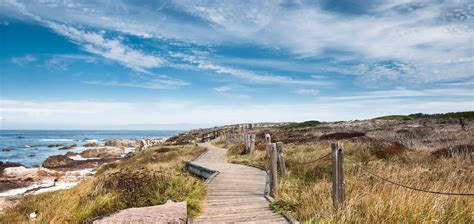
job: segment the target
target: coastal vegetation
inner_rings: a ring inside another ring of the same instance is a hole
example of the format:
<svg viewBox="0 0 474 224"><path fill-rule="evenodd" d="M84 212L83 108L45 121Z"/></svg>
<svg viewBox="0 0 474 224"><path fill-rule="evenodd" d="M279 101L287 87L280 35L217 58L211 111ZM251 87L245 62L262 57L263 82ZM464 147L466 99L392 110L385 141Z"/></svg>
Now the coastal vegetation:
<svg viewBox="0 0 474 224"><path fill-rule="evenodd" d="M93 177L83 181L71 189L33 195L28 195L24 197L15 205L6 209L0 217L0 223L21 223L29 221L28 214L35 212L37 216L37 221L41 223L80 223L90 221L96 217L106 215L125 208L149 206L163 204L168 200L177 201L187 201L188 211L188 216L192 217L200 211L200 202L206 193L204 182L188 173L185 169L185 161L193 159L205 151L203 149L189 145L183 146L154 146L139 152L127 160L119 161L101 166Z"/></svg>
<svg viewBox="0 0 474 224"><path fill-rule="evenodd" d="M250 131L258 136L268 133L272 135L272 142L280 141L284 143L284 154L287 170L286 175L279 175L279 189L272 206L275 210L284 210L300 221L306 223L415 223L434 222L473 223L474 203L472 196L458 196L428 193L397 186L378 177L418 189L437 192L460 193L472 193L474 165L472 155L474 151L472 120L467 118L465 128L447 118L433 118L407 121L403 120L393 121L383 121L371 120L354 122L328 123L300 131L290 131L285 127L254 129ZM344 146L344 162L346 199L343 207L337 210L333 208L332 195L331 158L327 156L330 151L330 144L336 141L342 142ZM228 149L228 158L231 162L267 168L268 164L264 142L262 137L256 141L255 151L251 154L246 154L244 145L230 141L219 141L214 144Z"/></svg>
<svg viewBox="0 0 474 224"><path fill-rule="evenodd" d="M405 115L392 115L384 116L376 118L374 119L391 120L412 120L419 119L440 118L449 118L454 119L459 118L470 119L474 118L474 112L472 111L468 111L464 112L454 112L448 113L430 114L426 114L420 113Z"/></svg>
<svg viewBox="0 0 474 224"><path fill-rule="evenodd" d="M309 120L311 121L297 122L292 122L282 127L289 129L298 128L300 128L315 127L321 124L319 121L313 120Z"/></svg>
<svg viewBox="0 0 474 224"><path fill-rule="evenodd" d="M344 141L345 151L345 157L351 158L344 161L346 192L346 201L344 207L335 213L332 202L331 165L330 158L302 165L300 164L321 157L329 152L330 146L328 142L323 142L298 145L292 144L286 145L285 154L287 169L286 175L280 176L278 196L272 205L276 210L284 209L300 221L309 222L342 222L373 223L377 222L414 223L437 221L441 222L472 223L473 203L472 198L459 196L446 196L419 192L401 188L376 178L365 172L356 164L359 164L380 176L387 177L396 182L403 183L417 188L443 192L471 192L474 181L472 173L474 167L471 161L458 158L436 158L426 152L398 151L393 151L389 148L385 148L383 153L389 156L381 156L380 149L371 148L367 145L358 142ZM230 149L229 158L231 162L264 167L268 164L265 151L256 151L251 155L244 155L240 154L241 145L226 145Z"/></svg>

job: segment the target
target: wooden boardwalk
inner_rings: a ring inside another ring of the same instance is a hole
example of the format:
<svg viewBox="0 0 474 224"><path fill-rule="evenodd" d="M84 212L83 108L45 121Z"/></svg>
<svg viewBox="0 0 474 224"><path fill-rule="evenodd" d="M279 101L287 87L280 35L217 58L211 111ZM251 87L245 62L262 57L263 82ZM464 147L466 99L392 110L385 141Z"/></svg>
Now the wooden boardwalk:
<svg viewBox="0 0 474 224"><path fill-rule="evenodd" d="M266 173L259 169L252 167L227 162L226 153L224 149L214 146L209 143L201 143L200 147L206 147L209 151L193 162L196 164L220 172L208 185L208 193L203 205L203 213L194 219L194 223L289 223L282 215L273 212L269 207L269 203L264 196L266 181Z"/></svg>

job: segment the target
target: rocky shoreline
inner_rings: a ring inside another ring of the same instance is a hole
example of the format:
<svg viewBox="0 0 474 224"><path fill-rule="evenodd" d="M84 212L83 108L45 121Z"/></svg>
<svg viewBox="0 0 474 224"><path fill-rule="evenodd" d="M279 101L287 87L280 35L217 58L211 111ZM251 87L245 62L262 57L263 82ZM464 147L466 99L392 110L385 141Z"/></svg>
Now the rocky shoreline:
<svg viewBox="0 0 474 224"><path fill-rule="evenodd" d="M43 163L41 167L27 167L20 163L6 162L0 161L0 212L6 207L14 203L23 196L30 194L35 194L52 191L71 188L86 178L90 178L101 165L129 158L135 152L144 150L150 146L164 143L166 138L150 139L132 140L114 139L106 141L103 145L98 143L87 143L82 146L86 149L81 152L77 153L69 151L64 155L56 155L48 157ZM74 144L72 145L62 145L60 150L69 150L78 146Z"/></svg>

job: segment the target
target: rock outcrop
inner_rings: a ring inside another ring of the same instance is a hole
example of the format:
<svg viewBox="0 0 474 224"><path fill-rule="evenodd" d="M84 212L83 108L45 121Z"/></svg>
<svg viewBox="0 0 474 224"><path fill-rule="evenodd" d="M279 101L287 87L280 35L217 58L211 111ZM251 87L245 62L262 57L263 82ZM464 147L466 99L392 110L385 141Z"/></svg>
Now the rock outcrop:
<svg viewBox="0 0 474 224"><path fill-rule="evenodd" d="M85 147L87 148L90 147L100 147L101 145L95 142L90 142L92 143L87 143L82 146Z"/></svg>
<svg viewBox="0 0 474 224"><path fill-rule="evenodd" d="M43 163L43 167L50 168L55 168L67 166L71 165L75 161L64 155L54 155L56 156L51 156L46 159Z"/></svg>
<svg viewBox="0 0 474 224"><path fill-rule="evenodd" d="M73 145L65 146L58 149L60 150L69 150L77 147L77 144L71 144Z"/></svg>
<svg viewBox="0 0 474 224"><path fill-rule="evenodd" d="M107 146L123 148L128 147L134 147L136 146L136 142L134 141L125 140L117 139L114 139L106 141L104 145Z"/></svg>
<svg viewBox="0 0 474 224"><path fill-rule="evenodd" d="M136 141L138 142L138 146L136 148L138 151L147 149L148 148L151 146L155 145L162 144L165 142L165 139L143 139Z"/></svg>
<svg viewBox="0 0 474 224"><path fill-rule="evenodd" d="M124 152L124 150L120 148L112 147L105 147L101 148L93 148L87 149L80 153L80 155L84 158L114 158L121 157Z"/></svg>
<svg viewBox="0 0 474 224"><path fill-rule="evenodd" d="M55 178L59 177L63 175L62 172L59 172L55 171L45 168L37 168L15 167L8 167L10 168L5 168L3 171L3 176L7 178L15 178L21 180L25 180L38 181L43 179L47 177L50 178Z"/></svg>

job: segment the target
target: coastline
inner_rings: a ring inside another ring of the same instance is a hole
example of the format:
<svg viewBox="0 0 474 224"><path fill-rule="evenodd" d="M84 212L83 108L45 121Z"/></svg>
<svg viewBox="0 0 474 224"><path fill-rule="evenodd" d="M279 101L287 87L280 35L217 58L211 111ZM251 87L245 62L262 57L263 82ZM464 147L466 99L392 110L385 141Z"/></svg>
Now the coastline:
<svg viewBox="0 0 474 224"><path fill-rule="evenodd" d="M0 214L7 207L15 204L18 200L27 195L69 189L75 186L85 179L92 178L96 172L102 165L129 158L134 153L145 149L153 145L163 144L169 137L161 137L152 139L147 138L131 140L127 139L111 139L107 140L103 143L98 143L98 141L86 140L88 142L79 147L75 144L67 145L52 144L56 148L62 151L67 151L66 155L60 154L50 156L42 162L42 165L38 167L29 167L20 163L5 161L0 161L0 182L2 186L0 189ZM81 148L81 151L76 150L72 151L75 148Z"/></svg>

